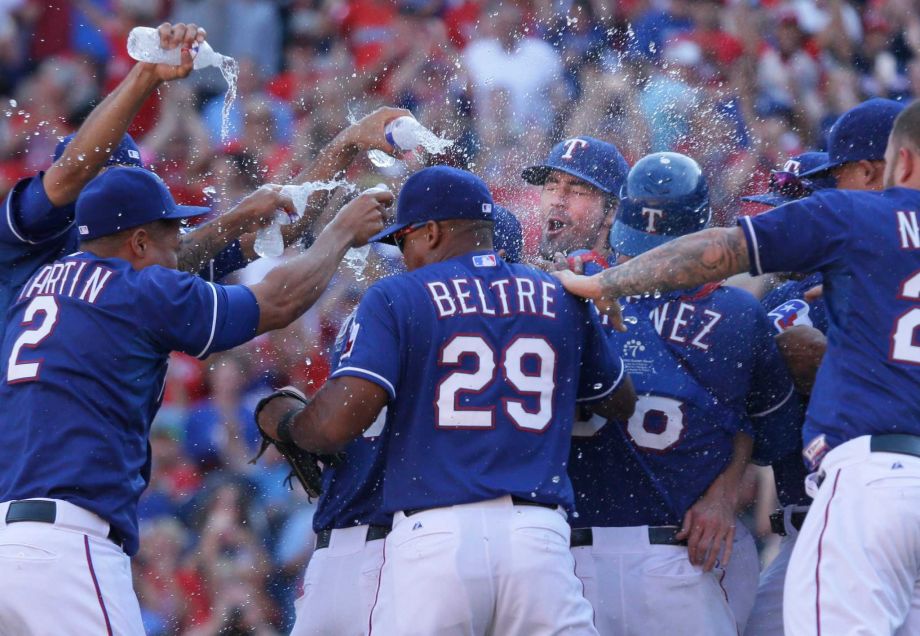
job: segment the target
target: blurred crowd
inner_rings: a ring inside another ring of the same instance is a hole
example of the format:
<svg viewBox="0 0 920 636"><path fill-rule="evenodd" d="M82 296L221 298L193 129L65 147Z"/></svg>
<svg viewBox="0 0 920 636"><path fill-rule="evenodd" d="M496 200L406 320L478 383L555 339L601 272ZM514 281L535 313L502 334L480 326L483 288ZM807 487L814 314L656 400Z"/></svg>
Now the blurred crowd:
<svg viewBox="0 0 920 636"><path fill-rule="evenodd" d="M693 156L708 174L716 223L723 224L751 211L738 197L765 189L770 170L804 149L823 149L826 130L839 114L870 96L908 99L920 93L920 1L901 0L0 0L0 194L20 178L46 168L58 138L75 130L90 110L131 68L125 42L132 27L168 21L193 22L207 28L210 46L240 62L238 96L229 114L229 137L221 139L221 114L226 84L215 68L163 88L138 117L130 131L141 145L145 161L167 181L179 202L209 205L219 214L263 182L287 183L343 126L380 105L408 107L423 124L456 143L442 160L475 171L487 180L497 200L520 216L527 245L534 246L541 230L532 219L537 192L520 178L521 167L541 161L555 141L575 135L592 135L615 143L630 162L652 151L675 150ZM291 383L315 392L329 372L328 352L340 325L371 279L344 270L320 304L289 329L266 335L240 349L201 361L177 355L171 363L164 405L153 428L153 481L142 502L142 549L135 561L136 585L149 634L281 633L293 622L292 602L312 548L311 503L302 491L285 486L286 466L272 452L250 465L259 445L251 408L268 387ZM377 169L362 158L345 175L355 184L400 183L407 167ZM256 263L240 276L257 277L265 264Z"/></svg>

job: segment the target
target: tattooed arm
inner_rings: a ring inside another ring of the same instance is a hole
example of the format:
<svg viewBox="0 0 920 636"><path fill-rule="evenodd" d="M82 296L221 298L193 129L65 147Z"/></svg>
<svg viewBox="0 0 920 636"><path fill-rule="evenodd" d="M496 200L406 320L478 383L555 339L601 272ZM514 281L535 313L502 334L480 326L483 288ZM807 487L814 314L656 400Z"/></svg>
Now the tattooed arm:
<svg viewBox="0 0 920 636"><path fill-rule="evenodd" d="M589 277L576 275L569 271L555 272L567 290L577 295L595 300L599 307L610 315L616 327L623 331L616 299L626 296L655 291L665 292L696 287L705 283L717 281L749 269L749 260L745 235L740 227L728 228L712 228L679 238L634 258L623 264Z"/></svg>

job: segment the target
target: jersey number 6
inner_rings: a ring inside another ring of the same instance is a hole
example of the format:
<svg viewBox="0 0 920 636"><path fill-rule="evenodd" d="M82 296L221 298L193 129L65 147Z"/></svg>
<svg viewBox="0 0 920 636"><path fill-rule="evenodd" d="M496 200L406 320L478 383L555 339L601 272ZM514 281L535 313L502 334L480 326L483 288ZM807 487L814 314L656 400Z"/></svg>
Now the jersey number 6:
<svg viewBox="0 0 920 636"><path fill-rule="evenodd" d="M494 427L494 407L461 407L459 401L462 395L482 393L496 378L496 351L479 335L455 335L442 347L438 361L440 367L458 366L465 357L475 357L477 366L474 371L455 370L446 375L438 385L435 398L435 414L437 426L441 428L466 429L488 429ZM543 432L552 421L552 401L555 389L556 353L544 337L519 336L504 350L500 364L505 381L520 395L537 399L538 409L529 411L524 401L507 397L502 400L504 410L518 429L534 432ZM525 370L525 362L529 357L535 360L534 370Z"/></svg>
<svg viewBox="0 0 920 636"><path fill-rule="evenodd" d="M23 331L14 343L8 360L7 381L10 384L38 379L42 359L32 362L19 362L18 358L23 348L33 349L52 333L58 318L58 304L53 296L36 296L26 308L21 326L27 326L36 321L36 314L43 313L43 320L34 328Z"/></svg>

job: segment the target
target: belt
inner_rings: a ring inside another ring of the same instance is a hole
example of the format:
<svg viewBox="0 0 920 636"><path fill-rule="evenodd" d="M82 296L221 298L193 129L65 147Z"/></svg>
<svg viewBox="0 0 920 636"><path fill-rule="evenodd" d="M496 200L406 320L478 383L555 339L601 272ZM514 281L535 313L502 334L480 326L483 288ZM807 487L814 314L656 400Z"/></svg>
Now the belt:
<svg viewBox="0 0 920 636"><path fill-rule="evenodd" d="M648 526L649 543L652 545L664 545L687 546L687 540L676 540L676 535L681 529L677 526ZM571 540L570 544L572 548L579 547L593 546L593 528L573 528L571 531Z"/></svg>
<svg viewBox="0 0 920 636"><path fill-rule="evenodd" d="M910 455L920 457L920 436L905 434L887 434L883 435L872 435L870 442L870 452L886 452Z"/></svg>
<svg viewBox="0 0 920 636"><path fill-rule="evenodd" d="M786 532L784 518L784 512L781 508L770 515L771 532L780 536L786 536ZM796 530L800 530L807 515L807 511L793 511L790 516L790 523Z"/></svg>
<svg viewBox="0 0 920 636"><path fill-rule="evenodd" d="M511 496L512 504L516 506L529 506L540 507L555 510L558 508L558 504L552 504L540 502L516 496ZM402 513L407 517L423 512L427 510L431 510L442 506L437 506L433 507L405 510Z"/></svg>
<svg viewBox="0 0 920 636"><path fill-rule="evenodd" d="M365 543L385 538L390 533L390 527L386 526L370 525L368 527ZM329 547L333 529L326 529L320 531L317 535L315 550Z"/></svg>
<svg viewBox="0 0 920 636"><path fill-rule="evenodd" d="M6 524L21 522L36 522L54 524L57 517L57 506L55 501L39 500L23 500L10 502L5 519ZM110 523L107 538L119 547L123 547L124 541L114 527Z"/></svg>

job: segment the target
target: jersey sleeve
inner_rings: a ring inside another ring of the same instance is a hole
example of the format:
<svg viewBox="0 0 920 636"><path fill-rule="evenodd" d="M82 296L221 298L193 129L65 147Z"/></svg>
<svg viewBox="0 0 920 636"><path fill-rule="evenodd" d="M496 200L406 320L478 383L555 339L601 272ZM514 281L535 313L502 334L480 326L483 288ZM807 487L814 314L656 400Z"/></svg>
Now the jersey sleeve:
<svg viewBox="0 0 920 636"><path fill-rule="evenodd" d="M243 253L241 243L237 240L229 244L222 250L199 272L199 276L207 281L218 282L230 274L246 266L249 263Z"/></svg>
<svg viewBox="0 0 920 636"><path fill-rule="evenodd" d="M180 351L201 359L215 352L229 349L248 341L256 335L260 313L255 296L247 287L239 285L226 286L207 282L196 276L160 267L149 267L142 272L137 316L138 322L164 350Z"/></svg>
<svg viewBox="0 0 920 636"><path fill-rule="evenodd" d="M577 399L578 403L587 403L599 401L608 397L622 384L626 376L622 359L615 354L612 342L615 336L610 336L602 325L598 314L592 306L585 305L585 338L582 356Z"/></svg>
<svg viewBox="0 0 920 636"><path fill-rule="evenodd" d="M395 399L399 386L401 354L398 325L391 302L380 285L375 285L367 291L349 324L345 325L338 352L338 363L329 378L349 376L362 378L376 384L385 390L391 400Z"/></svg>
<svg viewBox="0 0 920 636"><path fill-rule="evenodd" d="M802 416L802 406L791 377L774 340L772 325L761 307L756 304L753 319L749 323L753 332L749 334L753 356L753 365L750 389L746 400L747 414L753 427L755 443L752 460L759 464L768 464L796 450L800 434L795 422Z"/></svg>
<svg viewBox="0 0 920 636"><path fill-rule="evenodd" d="M848 244L852 223L848 222L853 203L844 191L829 190L816 193L806 198L788 203L755 217L745 216L737 220L746 237L751 274L756 276L772 272L813 272L828 267L842 257Z"/></svg>
<svg viewBox="0 0 920 636"><path fill-rule="evenodd" d="M7 244L28 246L44 243L60 236L69 229L75 218L75 205L70 204L56 208L48 198L42 182L43 172L36 176L21 180L12 189L4 201L3 218L0 224L0 241Z"/></svg>

